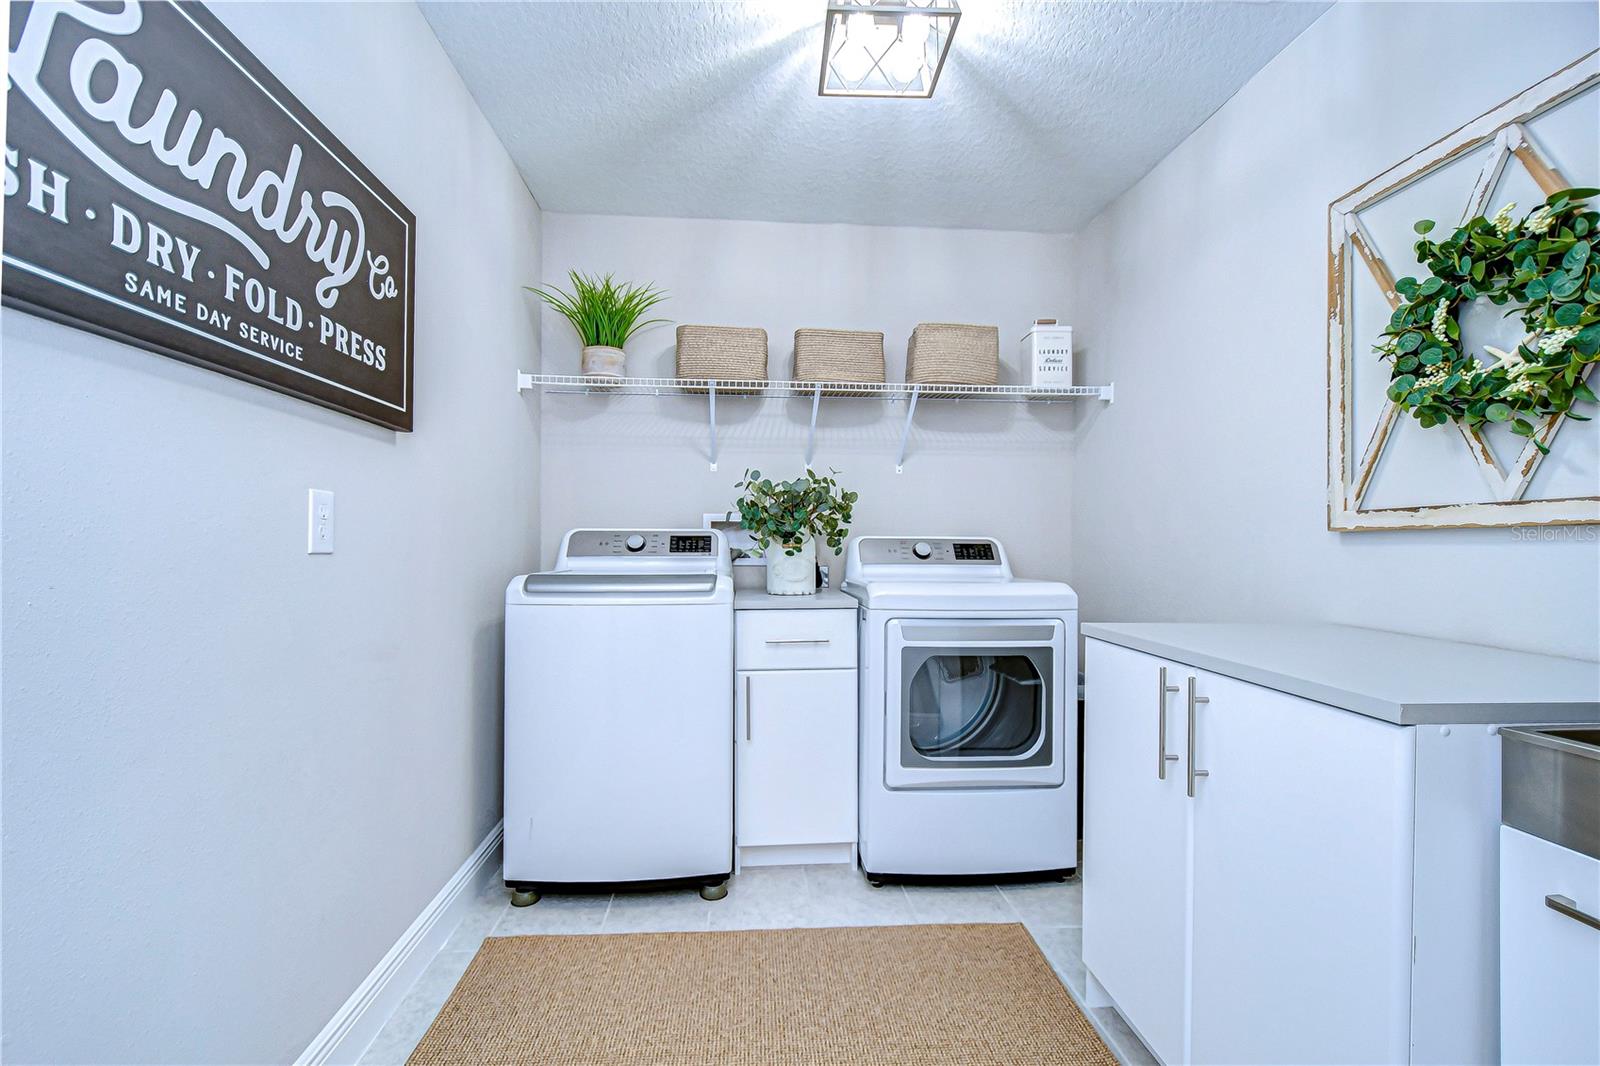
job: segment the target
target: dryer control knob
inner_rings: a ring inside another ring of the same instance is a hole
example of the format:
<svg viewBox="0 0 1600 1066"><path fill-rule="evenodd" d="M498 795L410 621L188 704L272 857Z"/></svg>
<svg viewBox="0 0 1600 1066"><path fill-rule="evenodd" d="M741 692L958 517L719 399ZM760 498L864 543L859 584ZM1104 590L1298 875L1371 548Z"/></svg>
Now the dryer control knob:
<svg viewBox="0 0 1600 1066"><path fill-rule="evenodd" d="M932 545L925 541L919 541L914 544L913 548L913 552L916 557L920 559L928 559L932 553Z"/></svg>
<svg viewBox="0 0 1600 1066"><path fill-rule="evenodd" d="M646 540L642 535L634 534L628 537L625 542L625 546L629 552L640 552L645 546Z"/></svg>

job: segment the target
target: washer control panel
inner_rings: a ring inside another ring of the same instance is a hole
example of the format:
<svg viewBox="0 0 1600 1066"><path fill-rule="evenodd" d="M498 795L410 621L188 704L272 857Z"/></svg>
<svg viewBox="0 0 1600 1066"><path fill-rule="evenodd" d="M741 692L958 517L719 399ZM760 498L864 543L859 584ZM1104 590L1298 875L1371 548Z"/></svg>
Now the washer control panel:
<svg viewBox="0 0 1600 1066"><path fill-rule="evenodd" d="M969 540L898 538L869 538L860 543L860 559L863 564L996 564L999 560L995 542L983 539Z"/></svg>
<svg viewBox="0 0 1600 1066"><path fill-rule="evenodd" d="M592 557L617 557L640 556L644 557L709 558L713 555L715 539L712 534L686 531L640 530L579 530L572 533L566 545L567 558Z"/></svg>

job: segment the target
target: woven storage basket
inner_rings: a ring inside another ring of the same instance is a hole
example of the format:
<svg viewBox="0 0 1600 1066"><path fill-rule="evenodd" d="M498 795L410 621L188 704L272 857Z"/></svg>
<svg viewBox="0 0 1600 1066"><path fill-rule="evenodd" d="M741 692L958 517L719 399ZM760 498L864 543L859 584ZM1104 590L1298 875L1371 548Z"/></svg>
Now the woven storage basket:
<svg viewBox="0 0 1600 1066"><path fill-rule="evenodd" d="M842 382L883 383L885 379L884 334L879 332L802 328L796 330L794 342L794 379L803 382ZM844 394L863 391L846 389L825 389L828 394Z"/></svg>
<svg viewBox="0 0 1600 1066"><path fill-rule="evenodd" d="M907 382L915 384L953 384L992 385L998 382L998 327L943 323L922 323L914 327L907 349Z"/></svg>
<svg viewBox="0 0 1600 1066"><path fill-rule="evenodd" d="M765 380L767 373L768 344L766 331L761 328L694 325L679 325L676 331L676 375L680 378L699 378L732 381ZM728 392L751 392L755 389L727 389ZM718 392L724 391L719 383Z"/></svg>

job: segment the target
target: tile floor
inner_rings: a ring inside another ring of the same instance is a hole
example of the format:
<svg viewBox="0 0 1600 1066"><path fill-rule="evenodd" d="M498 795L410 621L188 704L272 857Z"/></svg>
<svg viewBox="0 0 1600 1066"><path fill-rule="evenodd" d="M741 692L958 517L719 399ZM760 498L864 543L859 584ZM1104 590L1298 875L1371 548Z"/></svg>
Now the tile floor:
<svg viewBox="0 0 1600 1066"><path fill-rule="evenodd" d="M663 931L932 923L1023 922L1073 996L1081 1002L1085 983L1081 952L1081 889L1080 882L936 887L890 885L874 890L852 866L751 867L733 878L726 899L707 903L692 890L580 896L549 895L530 908L513 908L498 879L483 893L365 1053L362 1063L401 1064L414 1048L485 937L531 934ZM1112 1009L1100 1008L1087 1012L1121 1062L1132 1066L1155 1061Z"/></svg>

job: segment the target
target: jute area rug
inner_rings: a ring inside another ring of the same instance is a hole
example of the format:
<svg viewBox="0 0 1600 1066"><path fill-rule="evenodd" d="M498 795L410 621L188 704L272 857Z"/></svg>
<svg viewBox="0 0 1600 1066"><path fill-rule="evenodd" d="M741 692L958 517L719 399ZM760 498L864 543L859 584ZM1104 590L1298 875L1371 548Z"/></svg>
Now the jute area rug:
<svg viewBox="0 0 1600 1066"><path fill-rule="evenodd" d="M411 1064L513 1063L576 1066L699 1066L710 1063L767 1066L956 1066L983 1064L1116 1064L1113 1057L1065 990L1023 926L1016 924L966 924L673 933L488 938L409 1060Z"/></svg>

